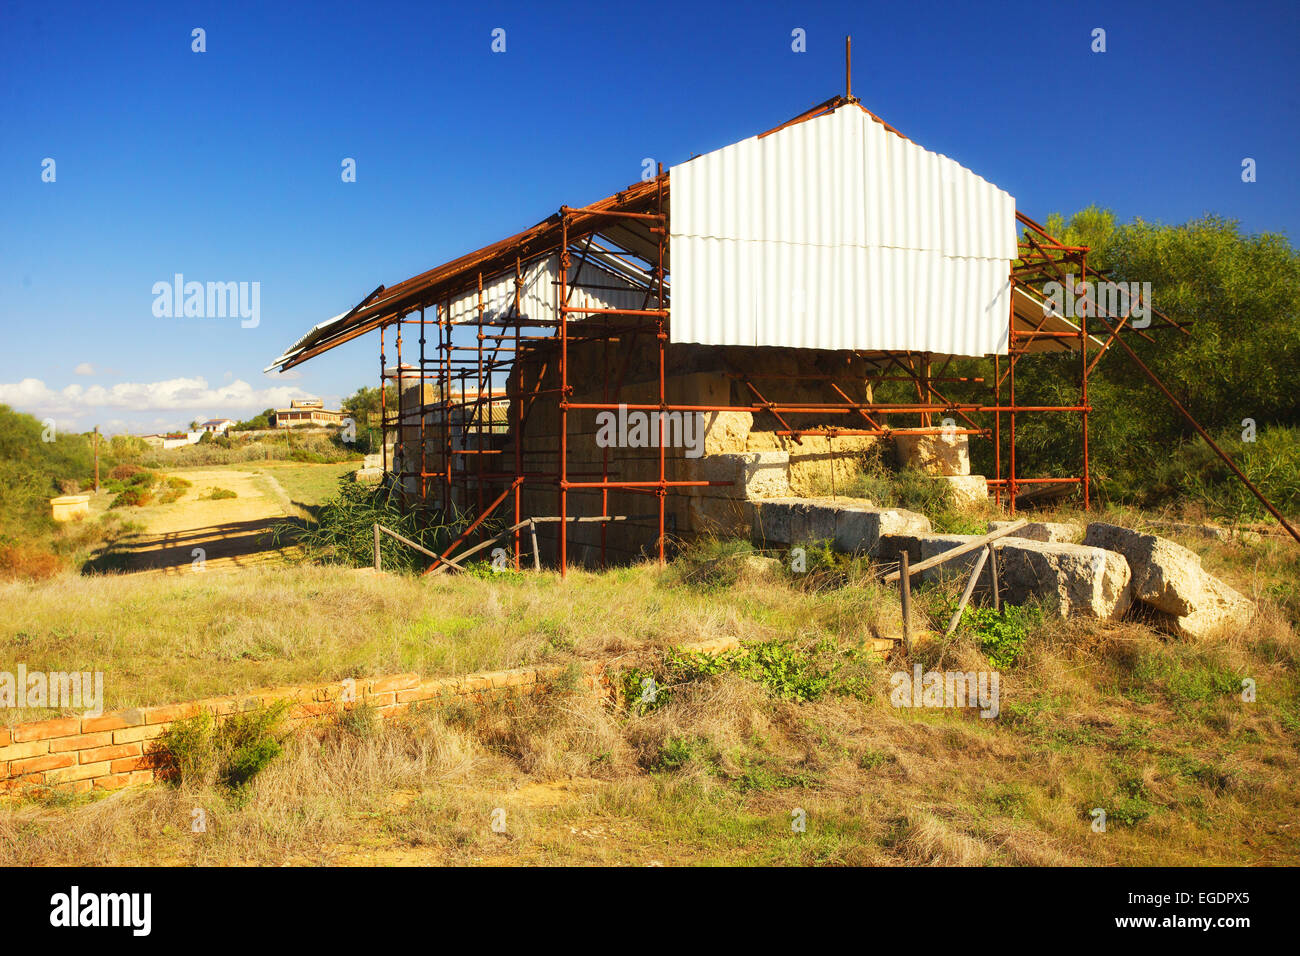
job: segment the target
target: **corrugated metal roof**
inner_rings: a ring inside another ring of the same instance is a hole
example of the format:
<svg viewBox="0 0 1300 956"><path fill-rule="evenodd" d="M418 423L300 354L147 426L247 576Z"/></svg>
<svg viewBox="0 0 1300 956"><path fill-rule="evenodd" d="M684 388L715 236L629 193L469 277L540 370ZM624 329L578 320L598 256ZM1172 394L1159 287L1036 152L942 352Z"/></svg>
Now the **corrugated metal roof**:
<svg viewBox="0 0 1300 956"><path fill-rule="evenodd" d="M673 340L713 345L782 346L827 349L906 350L966 355L1007 353L1010 263L1018 257L1014 198L969 170L894 133L852 103L809 120L705 154L670 170L674 297L670 330Z"/></svg>
<svg viewBox="0 0 1300 956"><path fill-rule="evenodd" d="M576 257L569 267L568 277L571 288L569 306L597 308L640 309L644 301L644 284L638 286L624 276L627 263L621 263L618 272L599 264L604 257L612 254L592 248L586 261L581 263ZM520 304L522 315L529 320L556 321L558 255L552 255L529 262L521 268ZM515 272L511 270L484 282L483 297L485 322L501 321L513 316L515 299ZM473 290L452 301L450 309L453 324L478 322L478 291ZM649 282L649 275L641 271L645 283Z"/></svg>

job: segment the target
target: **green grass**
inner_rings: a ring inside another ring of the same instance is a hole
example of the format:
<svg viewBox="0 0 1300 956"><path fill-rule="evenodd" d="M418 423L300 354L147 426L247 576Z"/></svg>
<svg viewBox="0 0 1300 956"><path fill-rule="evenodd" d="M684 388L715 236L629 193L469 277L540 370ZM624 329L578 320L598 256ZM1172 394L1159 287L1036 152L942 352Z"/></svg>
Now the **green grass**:
<svg viewBox="0 0 1300 956"><path fill-rule="evenodd" d="M896 709L878 689L906 660L881 661L857 650L874 625L898 619L896 594L829 565L819 586L747 566L743 547L715 547L726 588L681 568L641 565L598 573L422 578L360 574L338 567L257 568L222 576L58 578L44 584L0 584L0 643L32 670L104 669L108 708L177 701L262 687L408 671L434 676L527 665L614 659L630 692L651 674L665 691L650 707L610 708L561 680L543 694L438 713L430 708L378 726L364 713L324 726L320 735L249 748L239 767L257 768L233 799L219 781L187 796L163 787L85 807L75 803L0 811L0 861L340 862L379 848L399 862L845 864L1280 864L1300 860L1289 826L1300 809L1300 644L1281 604L1268 597L1248 641L1174 642L1133 623L1015 621L1015 663L1003 674L1001 717L987 721L959 711ZM929 667L966 670L987 666L992 628L968 627L935 646ZM1231 584L1264 594L1282 560L1247 565L1228 545L1207 544L1206 565L1230 570ZM212 810L208 835L161 831L148 821L187 815L195 804ZM743 651L705 655L674 650L694 641L741 638ZM509 809L509 833L496 835L485 822L500 805ZM1107 833L1091 832L1091 809L1107 811ZM1258 682L1258 700L1241 700L1240 677ZM790 829L795 810L806 813L806 831Z"/></svg>

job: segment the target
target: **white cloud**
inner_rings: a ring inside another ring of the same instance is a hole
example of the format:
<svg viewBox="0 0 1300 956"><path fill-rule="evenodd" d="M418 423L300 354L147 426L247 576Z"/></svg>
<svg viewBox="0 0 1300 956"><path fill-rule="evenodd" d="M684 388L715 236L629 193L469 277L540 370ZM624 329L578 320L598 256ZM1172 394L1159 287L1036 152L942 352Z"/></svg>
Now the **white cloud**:
<svg viewBox="0 0 1300 956"><path fill-rule="evenodd" d="M210 387L203 377L171 379L149 383L120 383L108 387L71 384L59 390L51 389L40 379L28 378L14 384L0 384L0 402L36 415L81 416L97 409L117 409L125 411L222 411L286 406L291 399L310 396L296 385L256 389L243 380L236 380L216 388Z"/></svg>
<svg viewBox="0 0 1300 956"><path fill-rule="evenodd" d="M82 376L92 376L96 374L96 370L94 365L88 362L82 362L75 367L74 374Z"/></svg>

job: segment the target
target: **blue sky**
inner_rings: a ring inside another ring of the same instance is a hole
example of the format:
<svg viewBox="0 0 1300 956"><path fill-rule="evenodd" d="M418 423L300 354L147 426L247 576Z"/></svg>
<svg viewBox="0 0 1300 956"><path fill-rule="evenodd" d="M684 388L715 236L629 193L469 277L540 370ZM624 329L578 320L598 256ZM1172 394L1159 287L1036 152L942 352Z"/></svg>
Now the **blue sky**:
<svg viewBox="0 0 1300 956"><path fill-rule="evenodd" d="M1019 209L1038 219L1099 202L1120 215L1178 223L1210 211L1240 220L1246 229L1300 235L1300 66L1300 4L1279 2L1083 3L751 3L559 4L319 3L293 10L266 3L164 4L8 3L0 22L0 401L74 428L151 431L214 415L241 418L295 395L322 396L328 404L377 379L378 343L368 336L304 365L296 377L272 379L260 371L306 328L351 306L379 283L391 284L532 224L559 208L598 199L638 179L644 156L670 165L769 128L843 89L843 36L854 36L854 91L867 107L927 148L944 153L1015 195ZM156 317L152 287L180 272L189 280L260 282L259 323L244 329L238 319ZM1242 158L1257 160L1258 182L1241 182ZM491 52L491 30L506 29L506 53ZM343 158L356 159L357 182L341 181ZM193 28L206 31L206 53L191 51ZM807 52L791 51L794 28L806 30ZM1106 29L1106 53L1090 50L1096 27ZM54 159L55 182L42 182L44 159Z"/></svg>

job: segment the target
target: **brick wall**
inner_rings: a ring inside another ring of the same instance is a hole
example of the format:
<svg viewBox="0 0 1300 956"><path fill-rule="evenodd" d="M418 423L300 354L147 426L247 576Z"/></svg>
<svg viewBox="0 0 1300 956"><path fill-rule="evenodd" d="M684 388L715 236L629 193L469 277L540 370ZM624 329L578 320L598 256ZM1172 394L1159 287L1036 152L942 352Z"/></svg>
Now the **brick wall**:
<svg viewBox="0 0 1300 956"><path fill-rule="evenodd" d="M240 695L109 712L96 717L70 716L0 728L0 792L56 788L82 793L153 782L161 764L157 754L150 751L150 742L161 735L173 722L206 711L218 718L288 700L292 702L287 714L290 727L303 728L325 721L355 705L342 701L348 685L341 681L306 686L270 688ZM494 697L532 693L568 676L567 665L477 673L460 677L423 679L414 673L357 679L353 688L356 703L367 703L382 719L402 713L413 704L444 705L456 702L484 703ZM577 690L609 698L614 694L609 662L593 661L581 662ZM690 650L717 653L737 645L730 638L690 646Z"/></svg>

